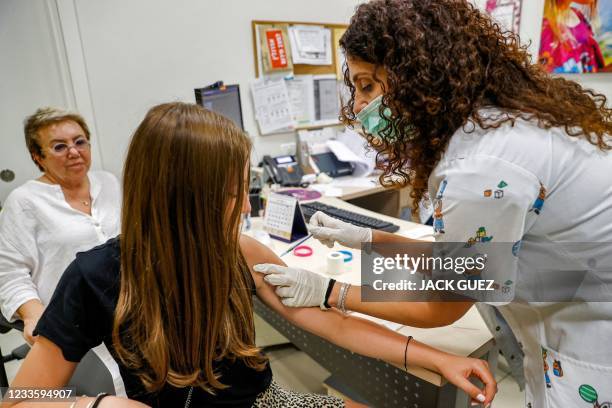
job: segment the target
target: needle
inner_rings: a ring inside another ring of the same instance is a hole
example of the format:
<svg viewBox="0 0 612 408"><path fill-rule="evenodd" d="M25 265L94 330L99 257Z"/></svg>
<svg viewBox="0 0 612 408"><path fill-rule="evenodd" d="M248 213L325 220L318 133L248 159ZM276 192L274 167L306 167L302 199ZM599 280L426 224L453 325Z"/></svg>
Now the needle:
<svg viewBox="0 0 612 408"><path fill-rule="evenodd" d="M297 247L312 237L312 234L309 234L304 238L296 243L296 244L292 246L280 255L278 256L281 257L282 257L286 255L291 252Z"/></svg>

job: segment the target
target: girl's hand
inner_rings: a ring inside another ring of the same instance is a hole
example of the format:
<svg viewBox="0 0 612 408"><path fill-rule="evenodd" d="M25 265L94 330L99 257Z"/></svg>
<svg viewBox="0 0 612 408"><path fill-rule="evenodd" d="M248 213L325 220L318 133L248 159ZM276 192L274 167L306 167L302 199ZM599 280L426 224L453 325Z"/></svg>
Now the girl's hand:
<svg viewBox="0 0 612 408"><path fill-rule="evenodd" d="M478 359L461 357L452 355L445 355L436 366L439 372L450 382L466 392L472 398L472 405L482 404L486 407L489 406L497 392L497 384L493 375L490 371L486 361ZM470 377L475 377L481 381L485 386L484 391L480 389L469 381Z"/></svg>

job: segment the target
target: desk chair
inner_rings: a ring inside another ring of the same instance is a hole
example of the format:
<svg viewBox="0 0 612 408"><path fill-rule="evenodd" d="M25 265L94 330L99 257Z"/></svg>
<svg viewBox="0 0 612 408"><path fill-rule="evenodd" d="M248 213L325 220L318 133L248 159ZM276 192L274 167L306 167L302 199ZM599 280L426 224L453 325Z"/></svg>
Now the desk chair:
<svg viewBox="0 0 612 408"><path fill-rule="evenodd" d="M76 387L77 395L96 395L103 392L115 395L115 388L112 377L107 368L96 354L90 350L83 358L77 367L68 385ZM30 348L28 344L24 344L15 349L9 354L4 357L0 348L0 355L2 355L2 364L0 364L0 387L9 387L5 366L5 363L10 361L24 359ZM24 326L22 321L9 322L0 313L0 333L4 334L14 329L23 332Z"/></svg>
<svg viewBox="0 0 612 408"><path fill-rule="evenodd" d="M0 366L0 387L8 387L9 385L5 368L4 364L11 361L25 358L29 350L29 346L27 344L23 344L15 349L8 355L3 355L0 347L0 355L2 358L2 363ZM24 328L22 321L16 321L12 323L8 322L0 313L0 333L3 334L8 332L13 329L17 330L22 332Z"/></svg>

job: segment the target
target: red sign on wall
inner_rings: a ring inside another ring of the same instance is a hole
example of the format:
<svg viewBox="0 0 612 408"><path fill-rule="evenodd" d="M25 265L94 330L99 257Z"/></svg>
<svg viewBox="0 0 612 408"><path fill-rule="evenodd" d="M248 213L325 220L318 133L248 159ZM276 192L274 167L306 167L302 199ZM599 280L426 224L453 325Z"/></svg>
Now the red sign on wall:
<svg viewBox="0 0 612 408"><path fill-rule="evenodd" d="M267 30L266 33L267 42L269 53L270 60L272 68L276 69L287 68L288 66L288 59L285 45L283 39L282 30Z"/></svg>

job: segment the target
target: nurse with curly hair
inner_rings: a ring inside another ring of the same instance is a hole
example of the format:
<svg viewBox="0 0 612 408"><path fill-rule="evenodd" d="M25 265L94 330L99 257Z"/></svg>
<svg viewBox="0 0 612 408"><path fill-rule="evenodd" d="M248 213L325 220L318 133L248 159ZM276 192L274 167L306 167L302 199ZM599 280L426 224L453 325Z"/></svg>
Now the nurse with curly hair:
<svg viewBox="0 0 612 408"><path fill-rule="evenodd" d="M267 274L266 281L277 285L286 305L313 306L323 303L412 326L430 327L450 325L466 313L476 301L492 304L508 323L523 350L527 407L583 407L580 384L590 384L604 398L612 394L612 354L604 339L612 339L612 299L609 289L612 250L603 243L612 242L612 186L608 178L612 171L612 111L606 104L606 97L565 78L552 77L535 63L515 34L502 30L492 19L465 0L374 0L359 6L340 42L347 59L343 76L352 96L341 112L345 122L361 127L378 153L379 164L384 170L380 183L390 187L411 187L414 209L424 197L441 201L436 216L445 226L435 232L436 243L460 243L463 249L506 247L510 262L498 271L509 277L499 282L497 301L487 302L478 298L461 302L368 302L361 299L369 288L335 282L306 270L267 265L255 267ZM339 244L359 249L363 243L408 245L420 242L396 235L346 224L319 212L310 219L312 235L328 245ZM551 375L548 388L543 364L555 365L563 366L563 375ZM593 291L577 297L572 294L590 284ZM588 275L579 289L568 282ZM487 263L487 271L496 271L496 265ZM589 253L575 249L588 244ZM544 348L547 360L541 359Z"/></svg>

